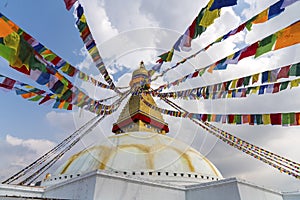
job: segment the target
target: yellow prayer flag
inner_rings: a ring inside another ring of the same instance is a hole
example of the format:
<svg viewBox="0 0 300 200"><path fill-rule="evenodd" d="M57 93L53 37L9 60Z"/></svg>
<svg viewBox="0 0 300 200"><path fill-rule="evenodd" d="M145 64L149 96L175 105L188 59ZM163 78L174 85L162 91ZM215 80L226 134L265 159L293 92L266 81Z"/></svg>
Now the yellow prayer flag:
<svg viewBox="0 0 300 200"><path fill-rule="evenodd" d="M294 79L296 80L292 80L290 83L290 88L297 87L298 87L299 83L299 79Z"/></svg>
<svg viewBox="0 0 300 200"><path fill-rule="evenodd" d="M0 37L5 37L13 32L14 32L8 24L1 18L0 19L0 28L1 26L0 31Z"/></svg>
<svg viewBox="0 0 300 200"><path fill-rule="evenodd" d="M209 10L214 1L215 0L210 0L202 18L199 25L204 26L202 27L207 27L211 25L212 23L213 25L214 20L220 16L220 9L216 9L212 11Z"/></svg>
<svg viewBox="0 0 300 200"><path fill-rule="evenodd" d="M95 46L89 50L89 53L92 55L98 51L97 47Z"/></svg>
<svg viewBox="0 0 300 200"><path fill-rule="evenodd" d="M259 14L258 15L254 20L255 21L252 21L253 24L257 24L262 23L268 21L268 9L265 10Z"/></svg>
<svg viewBox="0 0 300 200"><path fill-rule="evenodd" d="M238 79L236 79L232 81L230 89L232 89L236 88L237 83Z"/></svg>
<svg viewBox="0 0 300 200"><path fill-rule="evenodd" d="M86 23L86 18L84 14L83 14L80 19L81 22Z"/></svg>
<svg viewBox="0 0 300 200"><path fill-rule="evenodd" d="M262 117L263 124L266 125L271 124L270 115L271 114L263 114Z"/></svg>
<svg viewBox="0 0 300 200"><path fill-rule="evenodd" d="M275 50L290 46L295 44L300 43L300 22L298 22L290 26L279 32L277 36L277 40L275 46Z"/></svg>
<svg viewBox="0 0 300 200"><path fill-rule="evenodd" d="M254 74L252 77L252 84L256 83L259 79L259 72L258 74Z"/></svg>
<svg viewBox="0 0 300 200"><path fill-rule="evenodd" d="M234 52L233 54L232 54L228 56L227 55L227 60L232 60L235 54Z"/></svg>
<svg viewBox="0 0 300 200"><path fill-rule="evenodd" d="M227 98L232 98L232 91L229 90L227 94Z"/></svg>
<svg viewBox="0 0 300 200"><path fill-rule="evenodd" d="M251 93L252 94L256 94L258 91L260 87L261 86L256 86L258 87L252 88Z"/></svg>

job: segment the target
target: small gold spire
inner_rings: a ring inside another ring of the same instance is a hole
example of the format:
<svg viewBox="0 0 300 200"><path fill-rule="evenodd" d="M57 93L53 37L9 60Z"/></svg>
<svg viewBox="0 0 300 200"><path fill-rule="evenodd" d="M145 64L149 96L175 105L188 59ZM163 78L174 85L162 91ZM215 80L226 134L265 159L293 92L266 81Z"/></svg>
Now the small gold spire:
<svg viewBox="0 0 300 200"><path fill-rule="evenodd" d="M169 131L168 125L164 120L160 112L150 108L141 100L140 96L131 96L129 100L123 109L117 121L113 127L113 132L117 134L125 132L142 131L149 132L153 132L161 134L165 134ZM132 74L132 79L130 82L130 86L135 88L139 88L145 91L150 88L150 84L148 72L146 69L143 61L141 61L139 69L135 70ZM139 94L148 102L156 106L156 104L154 100L150 94Z"/></svg>

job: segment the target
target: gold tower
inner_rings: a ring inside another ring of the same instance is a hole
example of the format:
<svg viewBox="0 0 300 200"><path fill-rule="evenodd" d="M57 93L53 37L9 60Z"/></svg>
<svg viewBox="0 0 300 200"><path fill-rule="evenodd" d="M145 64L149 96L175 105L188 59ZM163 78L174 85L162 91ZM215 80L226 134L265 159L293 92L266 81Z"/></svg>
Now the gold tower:
<svg viewBox="0 0 300 200"><path fill-rule="evenodd" d="M112 130L115 134L118 134L126 132L152 132L162 134L166 134L169 130L168 125L164 120L160 112L152 109L146 105L141 99L141 96L137 95L132 95L129 100L126 104L121 113L116 123L114 123ZM148 71L145 68L143 62L140 63L140 68L136 70L132 73L132 78L129 85L133 88L144 90L148 90L150 87ZM156 106L156 104L154 100L150 94L140 94L146 101Z"/></svg>

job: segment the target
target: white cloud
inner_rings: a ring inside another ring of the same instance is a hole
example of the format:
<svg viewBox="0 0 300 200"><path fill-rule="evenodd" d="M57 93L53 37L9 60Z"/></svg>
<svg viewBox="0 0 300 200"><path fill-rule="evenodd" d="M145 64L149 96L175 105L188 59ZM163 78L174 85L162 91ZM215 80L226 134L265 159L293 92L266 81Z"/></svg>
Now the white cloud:
<svg viewBox="0 0 300 200"><path fill-rule="evenodd" d="M14 146L21 146L33 151L38 155L43 155L41 154L46 153L47 150L49 150L54 147L55 143L52 142L48 140L40 139L26 139L26 140L16 137L10 135L6 135L6 142L11 145Z"/></svg>

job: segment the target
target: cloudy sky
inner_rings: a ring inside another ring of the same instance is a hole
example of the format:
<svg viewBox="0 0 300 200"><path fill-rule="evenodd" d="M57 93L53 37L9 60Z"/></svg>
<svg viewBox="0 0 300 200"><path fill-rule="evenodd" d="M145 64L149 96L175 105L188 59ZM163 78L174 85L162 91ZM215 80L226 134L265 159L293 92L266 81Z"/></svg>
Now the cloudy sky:
<svg viewBox="0 0 300 200"><path fill-rule="evenodd" d="M169 49L185 30L207 1L199 1L187 0L183 2L179 0L163 0L159 1L131 0L126 1L116 0L81 0L85 9L88 22L105 62L117 85L122 86L128 85L132 70L137 69L139 61L144 60L146 67L150 67L157 59L157 55ZM48 106L40 106L35 103L24 100L10 92L0 91L1 102L0 123L0 179L2 180L31 162L70 134L84 122L90 119L93 115L82 110L68 111L55 110ZM39 41L75 66L79 67L84 71L102 80L83 47L83 44L74 25L73 13L66 11L62 0L48 1L42 0L38 1L34 0L21 1L17 0L2 0L0 4L0 11ZM279 190L292 191L299 189L299 181L270 167L263 163L236 150L200 129L186 119L176 119L166 116L165 120L169 123L170 129L169 136L177 138L187 143L208 157L217 167L225 177L238 177L260 185ZM208 51L191 60L152 84L153 89L166 81L171 81L190 73L194 69L203 67L234 52L238 46L249 44L283 28L287 25L299 19L299 2L286 9L285 13L263 25L256 25L250 33L243 32L225 42L214 46ZM295 88L273 95L253 95L245 99L201 100L197 101L176 101L188 110L209 113L267 113L299 111L300 104L297 100L300 96L299 88ZM215 125L245 140L300 163L299 127L231 125ZM183 84L173 89L189 88L223 81L260 72L300 61L300 45L295 46L269 53L255 60L251 58L244 59L237 65L230 66L227 70L205 75ZM217 38L263 10L273 4L276 0L261 1L255 0L239 0L239 5L232 8L226 8L222 9L221 17L198 39L193 42L193 48L191 52L174 55L174 62L205 46ZM112 124L118 116L119 111L105 119L103 123L77 146L74 151L90 145L95 141L100 141L111 135ZM85 83L71 79L91 96L98 99L106 97L114 93L101 89L96 89ZM0 74L6 75L30 84L35 85L32 81L9 68L6 61L0 58ZM162 102L157 100L158 105L162 107L168 107ZM162 67L168 68L168 64Z"/></svg>

